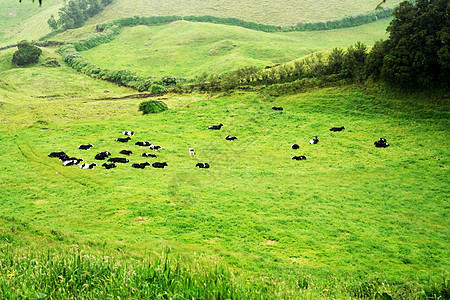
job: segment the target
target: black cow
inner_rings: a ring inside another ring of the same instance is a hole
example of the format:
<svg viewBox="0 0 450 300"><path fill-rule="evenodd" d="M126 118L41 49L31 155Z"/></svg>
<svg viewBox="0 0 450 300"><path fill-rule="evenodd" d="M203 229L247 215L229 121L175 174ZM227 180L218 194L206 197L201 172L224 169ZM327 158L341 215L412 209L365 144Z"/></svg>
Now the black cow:
<svg viewBox="0 0 450 300"><path fill-rule="evenodd" d="M277 110L281 111L284 109L281 107L277 107L276 106L272 107L273 110Z"/></svg>
<svg viewBox="0 0 450 300"><path fill-rule="evenodd" d="M132 131L123 131L122 134L125 135L130 136L134 136L134 132Z"/></svg>
<svg viewBox="0 0 450 300"><path fill-rule="evenodd" d="M207 163L198 163L197 162L196 167L203 168L210 168L210 165Z"/></svg>
<svg viewBox="0 0 450 300"><path fill-rule="evenodd" d="M86 150L90 150L91 146L92 147L94 146L91 144L82 144L78 146L78 149Z"/></svg>
<svg viewBox="0 0 450 300"><path fill-rule="evenodd" d="M103 160L111 155L109 151L106 151L98 153L95 157L96 160Z"/></svg>
<svg viewBox="0 0 450 300"><path fill-rule="evenodd" d="M319 140L317 136L314 136L314 139L311 139L309 142L309 144L317 144Z"/></svg>
<svg viewBox="0 0 450 300"><path fill-rule="evenodd" d="M56 157L60 158L64 156L65 154L66 156L66 153L62 151L60 152L51 152L49 155L48 153L48 157Z"/></svg>
<svg viewBox="0 0 450 300"><path fill-rule="evenodd" d="M298 160L306 160L306 156L302 155L303 156L295 156L291 159Z"/></svg>
<svg viewBox="0 0 450 300"><path fill-rule="evenodd" d="M294 144L290 147L293 149L299 149L299 145L298 144Z"/></svg>
<svg viewBox="0 0 450 300"><path fill-rule="evenodd" d="M329 130L332 131L341 131L345 129L343 125L342 127L333 127Z"/></svg>
<svg viewBox="0 0 450 300"><path fill-rule="evenodd" d="M82 163L84 164L79 165L79 168L84 169L94 169L95 165L96 166L98 165L95 163L90 164L86 163Z"/></svg>
<svg viewBox="0 0 450 300"><path fill-rule="evenodd" d="M163 148L159 145L150 145L149 148L151 150L156 150L156 151L161 149Z"/></svg>
<svg viewBox="0 0 450 300"><path fill-rule="evenodd" d="M154 154L147 153L143 153L142 155L141 153L141 157L151 157L155 158L158 157Z"/></svg>
<svg viewBox="0 0 450 300"><path fill-rule="evenodd" d="M111 164L104 163L102 166L106 169L116 168L116 164L114 163L109 163Z"/></svg>
<svg viewBox="0 0 450 300"><path fill-rule="evenodd" d="M147 162L143 163L133 163L132 166L134 168L139 168L144 169L145 167L151 165Z"/></svg>
<svg viewBox="0 0 450 300"><path fill-rule="evenodd" d="M128 150L121 150L119 153L121 154L128 155L132 154L132 151Z"/></svg>
<svg viewBox="0 0 450 300"><path fill-rule="evenodd" d="M233 137L229 135L228 135L224 138L227 140L231 140L232 141L238 139L236 136Z"/></svg>
<svg viewBox="0 0 450 300"><path fill-rule="evenodd" d="M386 141L386 139L384 138L380 138L378 141L374 142L375 147L388 147L389 145Z"/></svg>
<svg viewBox="0 0 450 300"><path fill-rule="evenodd" d="M144 142L136 142L135 145L142 146L149 146L152 144L148 141Z"/></svg>
<svg viewBox="0 0 450 300"><path fill-rule="evenodd" d="M223 125L224 124L221 124L217 125L212 125L208 127L208 129L215 130L220 130Z"/></svg>
<svg viewBox="0 0 450 300"><path fill-rule="evenodd" d="M163 168L168 165L167 164L166 162L160 163L162 162L154 162L156 163L152 163L152 167L157 168Z"/></svg>
<svg viewBox="0 0 450 300"><path fill-rule="evenodd" d="M127 142L131 139L129 136L125 138L118 138L114 140L116 141L124 143Z"/></svg>
<svg viewBox="0 0 450 300"><path fill-rule="evenodd" d="M128 163L129 161L128 159L124 158L109 158L108 160L109 162L118 163Z"/></svg>

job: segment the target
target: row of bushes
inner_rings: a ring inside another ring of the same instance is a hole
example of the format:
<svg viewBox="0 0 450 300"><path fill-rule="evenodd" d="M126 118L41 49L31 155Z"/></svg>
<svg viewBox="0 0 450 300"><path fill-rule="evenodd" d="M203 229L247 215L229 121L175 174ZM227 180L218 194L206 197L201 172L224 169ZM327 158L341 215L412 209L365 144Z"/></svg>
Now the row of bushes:
<svg viewBox="0 0 450 300"><path fill-rule="evenodd" d="M339 19L321 22L306 23L293 26L279 26L264 24L242 20L237 18L225 18L212 16L208 15L204 16L187 16L183 17L179 16L163 16L137 17L139 16L118 19L107 23L97 25L97 31L100 32L114 25L120 28L124 26L151 25L155 25L164 24L180 20L184 20L194 22L202 22L238 26L254 30L266 32L280 32L303 31L310 31L336 29L357 26L376 21L376 20L392 16L393 9L389 8L379 8L377 10L363 14L346 17Z"/></svg>

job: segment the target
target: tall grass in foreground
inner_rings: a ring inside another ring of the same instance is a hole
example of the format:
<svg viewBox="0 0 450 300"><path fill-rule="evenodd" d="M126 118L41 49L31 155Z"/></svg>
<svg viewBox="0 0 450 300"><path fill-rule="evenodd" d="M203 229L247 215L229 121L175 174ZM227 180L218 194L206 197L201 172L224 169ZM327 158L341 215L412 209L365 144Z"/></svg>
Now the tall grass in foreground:
<svg viewBox="0 0 450 300"><path fill-rule="evenodd" d="M274 278L237 276L217 263L200 259L188 264L169 255L170 249L165 250L159 255L140 260L125 261L104 256L89 255L75 248L74 253L50 254L34 253L22 254L8 247L1 250L0 269L0 299L66 299L70 298L87 299L251 299L306 299L355 298L378 299L449 299L450 293L447 273L440 279L431 279L427 282L410 282L394 285L379 277L372 277L358 281L346 281L345 279L329 276L323 280L314 280L310 275L300 276L289 282L282 282Z"/></svg>

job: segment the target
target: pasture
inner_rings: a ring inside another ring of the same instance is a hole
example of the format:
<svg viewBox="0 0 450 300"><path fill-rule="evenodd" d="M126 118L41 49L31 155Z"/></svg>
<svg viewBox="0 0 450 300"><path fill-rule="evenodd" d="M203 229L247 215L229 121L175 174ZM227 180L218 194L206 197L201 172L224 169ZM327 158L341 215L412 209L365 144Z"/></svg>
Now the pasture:
<svg viewBox="0 0 450 300"><path fill-rule="evenodd" d="M121 99L129 90L91 79L65 67L53 68L36 66L1 71L0 114L1 166L0 215L46 232L54 240L67 245L73 244L115 255L138 257L168 247L188 260L197 255L205 256L238 272L268 276L288 281L303 275L318 280L331 277L356 280L374 276L396 282L440 277L448 271L448 208L449 100L390 93L367 86L354 85L316 90L301 94L273 98L263 94L238 92L218 95L199 94L162 96L170 110L154 115L142 115L136 110L142 99ZM46 156L52 151L63 151L92 163L96 153L107 150L115 156L123 149L133 150L130 162L168 162L166 169L135 169L126 163L108 171L98 166L92 170L83 170L75 166L65 167L57 159ZM150 150L138 147L133 143L147 140L163 147L153 159L138 156ZM133 130L135 134L127 145L116 142L124 130ZM38 237L32 241L37 249L49 248L45 237ZM375 148L373 143L382 136L392 145L387 148ZM20 235L2 243L23 247ZM94 144L90 151L77 149L79 144ZM329 132L332 126L346 126L343 132ZM208 125L224 124L221 130L207 130ZM316 134L320 142L313 146L307 142ZM195 168L198 162L211 164L209 169ZM293 155L305 155L308 160L292 160ZM189 147L195 148L196 158L189 157ZM227 141L225 135L237 136L239 140ZM273 111L272 106L283 106L283 111ZM293 143L299 144L299 150L290 149ZM6 225L3 236L11 232Z"/></svg>
<svg viewBox="0 0 450 300"><path fill-rule="evenodd" d="M160 26L140 26L122 29L121 33L112 41L81 53L86 59L102 68L121 69L129 70L143 76L152 75L156 76L167 75L183 76L193 78L205 72L210 73L222 73L242 67L253 65L260 67L270 66L291 61L318 51L324 51L334 47L347 47L359 41L368 45L373 45L376 41L387 37L386 32L390 19L385 19L373 23L351 28L325 31L278 33L266 33L233 26L180 21Z"/></svg>

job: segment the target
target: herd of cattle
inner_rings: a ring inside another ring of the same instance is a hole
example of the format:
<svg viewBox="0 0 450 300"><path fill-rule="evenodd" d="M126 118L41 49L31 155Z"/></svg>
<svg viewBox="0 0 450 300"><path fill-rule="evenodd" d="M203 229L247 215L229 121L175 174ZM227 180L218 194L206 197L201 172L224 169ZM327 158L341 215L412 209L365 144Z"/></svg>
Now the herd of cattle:
<svg viewBox="0 0 450 300"><path fill-rule="evenodd" d="M47 156L59 158L62 162L64 166L78 165L82 169L92 169L98 164L94 163L89 164L87 163L83 163L84 159L73 157L71 157L61 150L60 152L52 152ZM95 155L95 159L104 161L106 158L109 163L103 163L102 165L105 169L109 169L117 167L117 162L122 164L130 162L127 158L121 157L109 157L112 155L108 150ZM167 162L155 162L151 164L147 162L142 163L133 163L130 165L134 168L143 169L147 166L151 166L155 168L163 168L168 165ZM141 147L149 147L150 150L159 150L163 148L159 145L154 145L147 141L139 142L139 141L134 144ZM127 137L123 138L118 138L114 140L123 143L127 143L134 135L134 131L124 131L121 133ZM385 138L379 138L379 140L374 143L375 147L388 147L389 145ZM91 144L83 144L77 147L83 150L90 150L90 148L95 147ZM207 128L211 130L220 130L224 124L220 124L218 125L212 125ZM195 167L204 168L210 168L209 163L197 163ZM329 130L335 132L345 130L344 126L339 127L333 127ZM146 153L142 153L140 157L147 157L156 158L156 154ZM128 156L132 154L132 150L122 150L118 153ZM291 157L294 160L307 160L305 155ZM189 156L195 157L196 155L194 148L188 148ZM314 138L309 141L309 144L316 144L320 141L316 135ZM238 139L239 137L227 135L224 139L231 141ZM293 144L290 148L295 150L301 147L297 144ZM273 110L283 110L283 107L272 107Z"/></svg>

